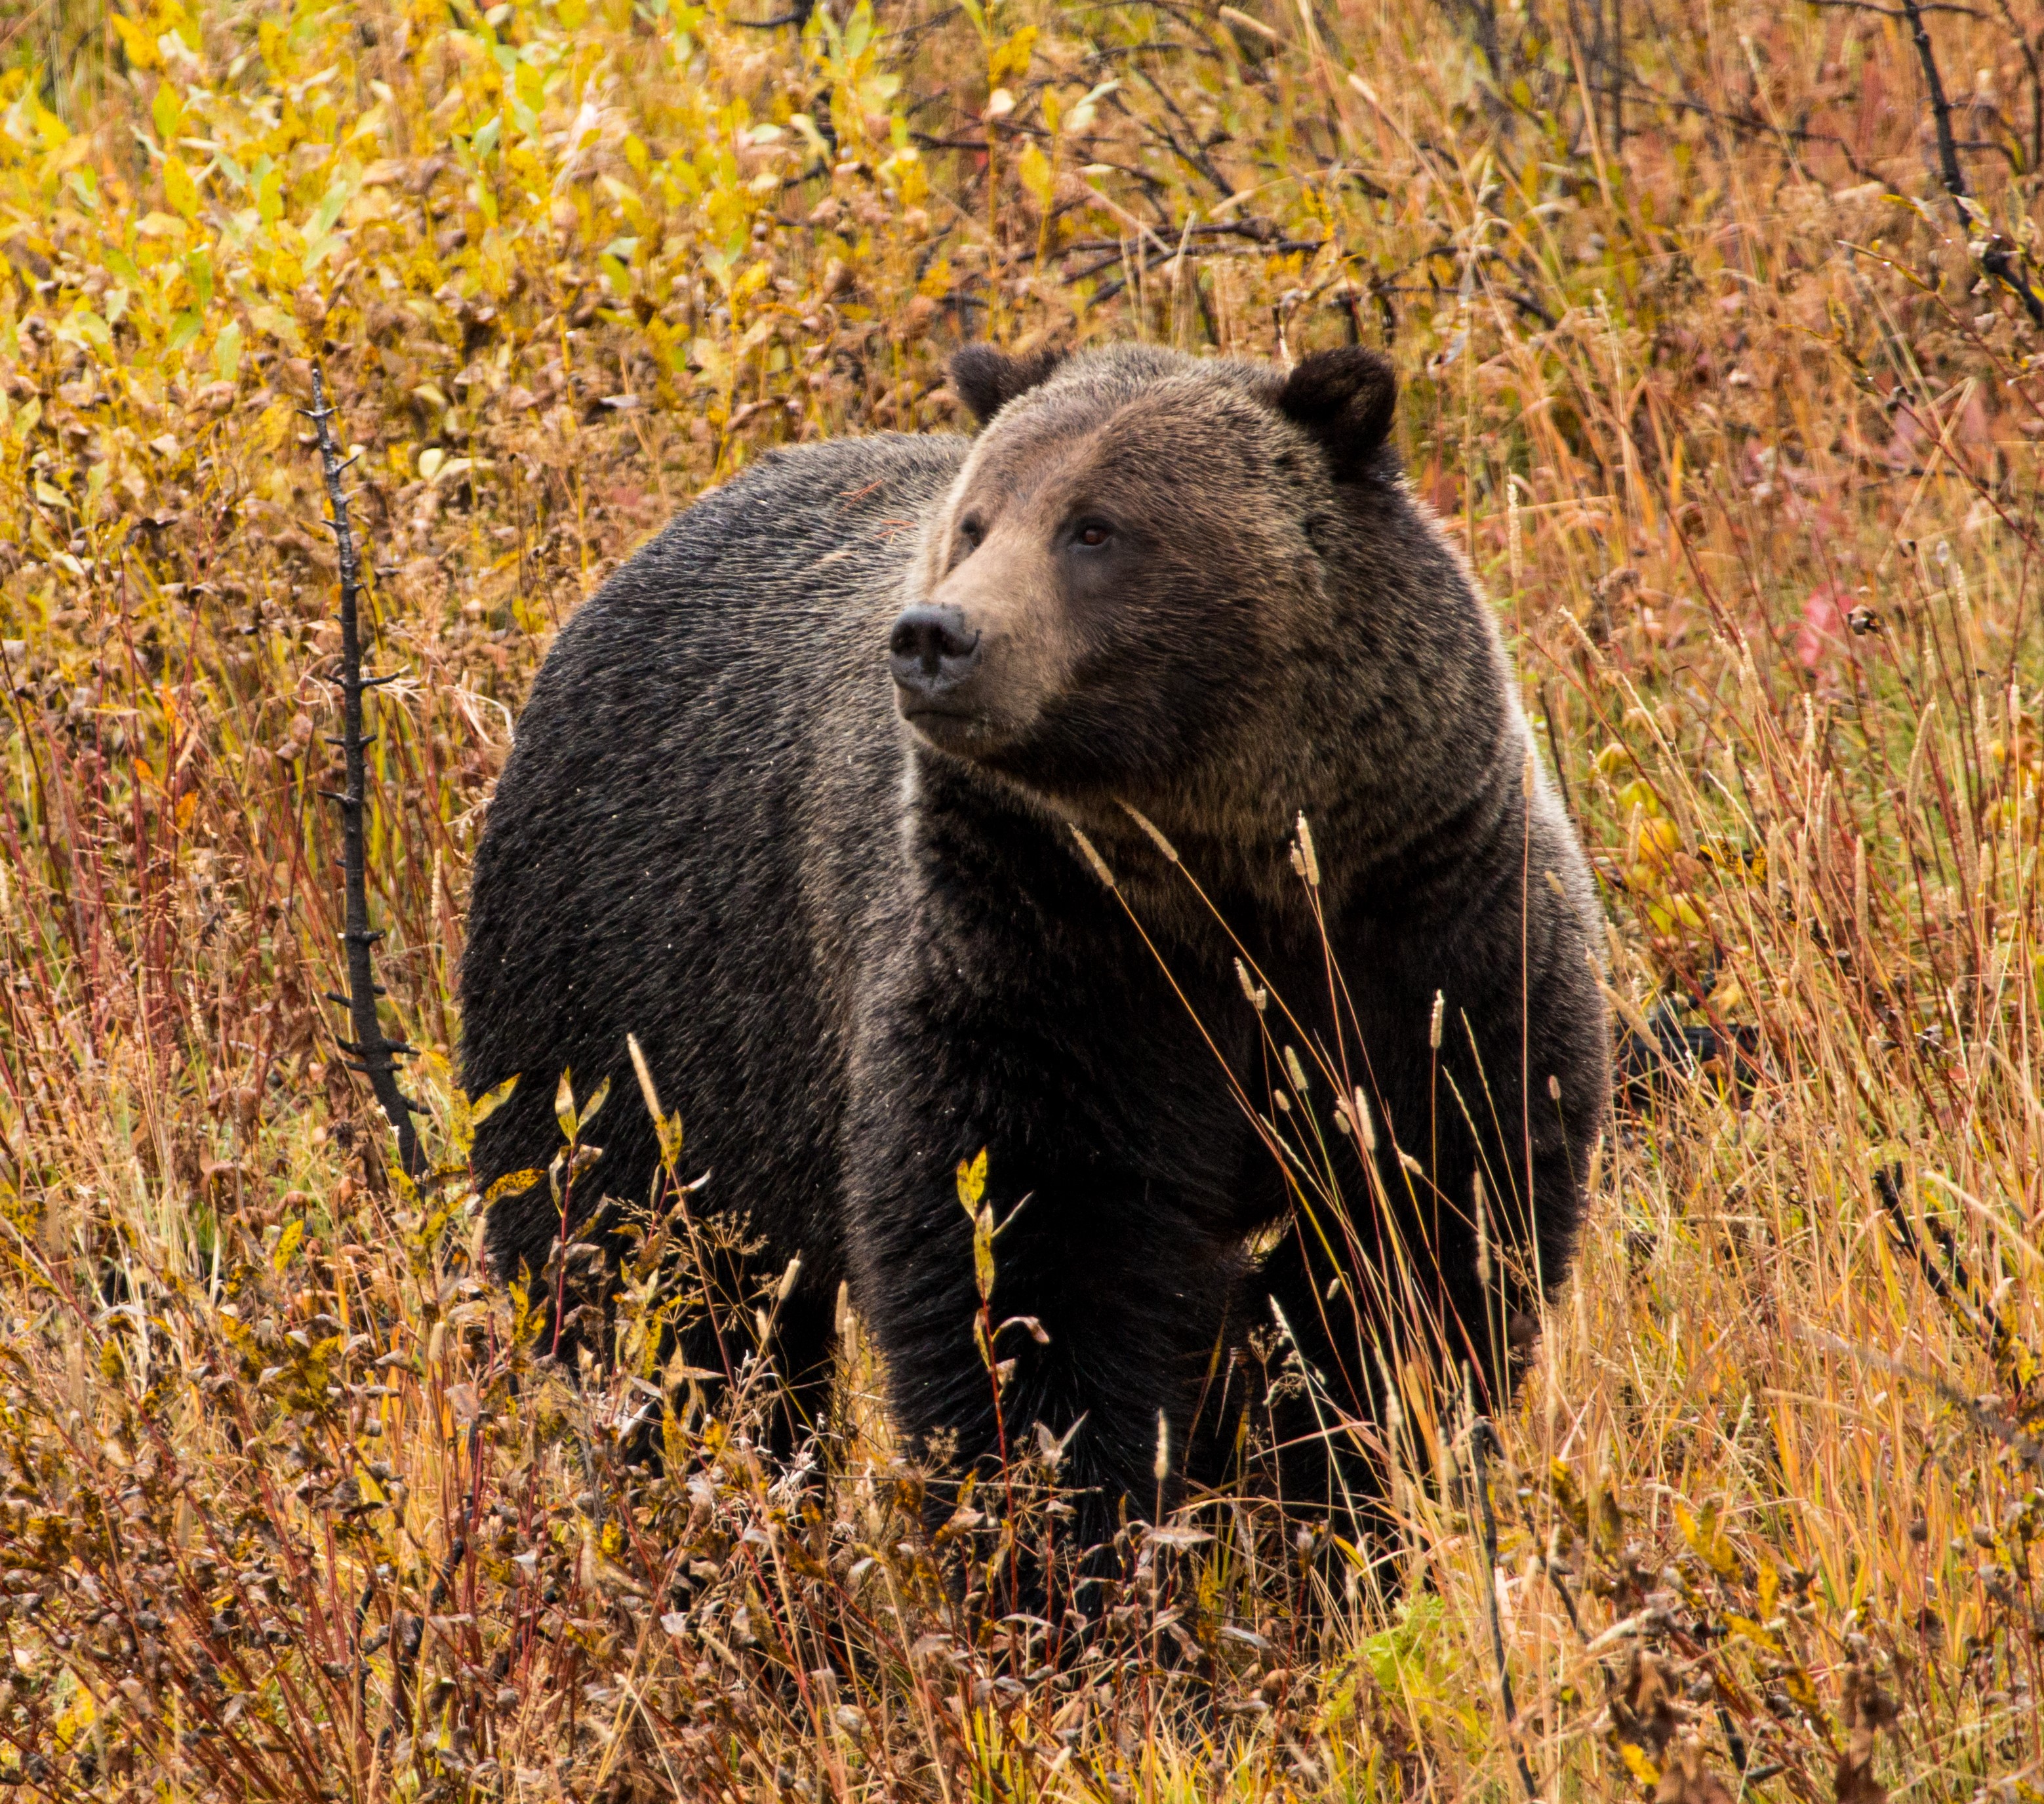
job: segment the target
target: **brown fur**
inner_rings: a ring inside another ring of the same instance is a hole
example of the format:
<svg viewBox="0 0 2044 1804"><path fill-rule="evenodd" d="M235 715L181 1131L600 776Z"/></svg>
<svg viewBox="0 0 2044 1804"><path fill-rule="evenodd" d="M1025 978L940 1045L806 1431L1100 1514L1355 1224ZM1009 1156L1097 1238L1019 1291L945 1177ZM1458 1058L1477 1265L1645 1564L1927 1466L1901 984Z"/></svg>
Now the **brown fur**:
<svg viewBox="0 0 2044 1804"><path fill-rule="evenodd" d="M1244 1402L1227 1361L1281 1313L1335 1417L1366 1422L1382 1406L1374 1343L1415 1328L1494 1397L1510 1382L1513 1319L1567 1271L1608 1086L1605 1022L1593 973L1598 909L1575 838L1539 771L1498 632L1462 562L1403 482L1389 445L1390 372L1368 351L1324 352L1291 370L1126 347L1022 362L981 347L960 359L960 393L988 424L977 440L881 436L789 453L698 504L617 575L560 635L528 707L478 862L463 991L467 1087L525 1079L477 1138L479 1176L545 1165L558 1138L548 1104L563 1064L582 1094L612 1077L603 1158L580 1194L644 1195L657 1161L624 1052L631 1031L689 1126L691 1166L717 1173L705 1202L749 1221L768 1272L804 1256L774 1341L803 1410L820 1407L841 1276L883 1355L897 1427L916 1445L942 1431L968 1461L991 1457L1001 1433L970 1330L979 1299L955 1168L985 1148L1002 1214L1027 1203L998 1244L995 1317L1036 1318L1048 1342L1009 1330L1005 1432L1084 1423L1068 1473L1098 1488L1098 1530L1120 1497L1149 1508L1159 1410L1195 1476L1212 1476ZM1228 1088L1229 1072L1261 1103L1272 1080L1257 1021L1235 979L1236 937L1298 1019L1281 1031L1350 1065L1379 1128L1374 1180L1352 1140L1334 1139L1349 1218L1328 1239L1290 1218L1293 1192ZM1281 1394L1270 1399L1292 1499L1367 1493L1361 1444ZM501 1267L543 1262L559 1221L543 1188L494 1207L490 1244ZM1420 1322L1358 1320L1330 1299L1407 1270ZM1287 856L1297 814L1310 819L1323 881L1309 897ZM1473 1196L1484 1172L1493 1284L1480 1285ZM1118 888L1101 887L1071 826L1098 846ZM1274 1223L1290 1227L1259 1264L1247 1244ZM1167 837L1181 870L1130 817L1132 807Z"/></svg>
<svg viewBox="0 0 2044 1804"><path fill-rule="evenodd" d="M1348 440L1343 484L1316 440L1312 359L1288 380L1265 365L1205 362L1128 347L1036 370L1038 386L1001 389L998 429L982 434L926 538L914 579L924 597L959 608L986 643L969 690L947 699L966 720L908 719L934 750L970 760L1056 817L1078 822L1158 907L1178 915L1193 900L1120 804L1144 813L1206 878L1241 885L1278 907L1296 906L1297 886L1285 853L1301 811L1315 824L1329 895L1339 904L1370 865L1394 857L1489 786L1520 780L1531 743L1500 639L1474 604L1474 579L1424 506L1393 477L1362 509L1343 489L1385 470L1391 386L1382 360L1362 355L1364 437ZM1140 563L1103 597L1086 596L1051 548L1058 524L1089 510L1109 512ZM1170 730L1147 687L1151 650L1178 658L1188 639L1206 642L1212 708ZM1329 573L1369 571L1366 590L1340 593ZM959 528L979 524L986 542L969 556ZM1281 410L1289 393L1306 421ZM1569 860L1581 897L1585 873Z"/></svg>

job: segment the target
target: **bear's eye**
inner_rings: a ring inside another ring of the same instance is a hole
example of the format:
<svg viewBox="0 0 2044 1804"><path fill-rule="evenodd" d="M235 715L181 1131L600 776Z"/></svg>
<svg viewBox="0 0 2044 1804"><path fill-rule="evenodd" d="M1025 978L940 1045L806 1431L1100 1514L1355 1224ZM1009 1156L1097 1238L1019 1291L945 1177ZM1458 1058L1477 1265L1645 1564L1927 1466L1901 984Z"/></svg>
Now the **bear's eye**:
<svg viewBox="0 0 2044 1804"><path fill-rule="evenodd" d="M1095 519L1080 522L1074 529L1074 541L1076 544L1090 549L1097 549L1107 544L1112 535L1112 528L1106 523Z"/></svg>
<svg viewBox="0 0 2044 1804"><path fill-rule="evenodd" d="M985 532L982 522L975 516L969 516L960 522L958 528L958 536L969 553L978 550L984 540Z"/></svg>

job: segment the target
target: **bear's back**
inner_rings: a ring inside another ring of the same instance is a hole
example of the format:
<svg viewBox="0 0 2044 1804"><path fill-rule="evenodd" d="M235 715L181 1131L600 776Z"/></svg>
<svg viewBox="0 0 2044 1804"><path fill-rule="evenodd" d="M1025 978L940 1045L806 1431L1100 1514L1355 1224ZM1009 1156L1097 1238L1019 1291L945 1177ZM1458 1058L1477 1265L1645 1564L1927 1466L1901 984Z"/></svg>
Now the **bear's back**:
<svg viewBox="0 0 2044 1804"><path fill-rule="evenodd" d="M839 1093L834 971L852 936L847 922L815 916L814 862L844 866L827 892L840 899L870 890L858 866L888 857L902 753L886 665L886 640L908 556L965 455L962 438L886 435L778 452L682 513L630 559L563 628L534 685L478 849L462 973L463 1084L473 1096L518 1073L518 1092L478 1133L474 1165L480 1180L547 1164L559 1144L551 1101L563 1065L581 1099L608 1075L614 1098L594 1135L609 1155L590 1182L627 1199L647 1194L655 1157L650 1123L632 1090L624 1035L636 1033L688 1125L692 1158L720 1166L717 1203L770 1215L827 1177L834 1119L816 1100ZM491 1244L499 1257L543 1247L558 1225L543 1189L492 1215Z"/></svg>

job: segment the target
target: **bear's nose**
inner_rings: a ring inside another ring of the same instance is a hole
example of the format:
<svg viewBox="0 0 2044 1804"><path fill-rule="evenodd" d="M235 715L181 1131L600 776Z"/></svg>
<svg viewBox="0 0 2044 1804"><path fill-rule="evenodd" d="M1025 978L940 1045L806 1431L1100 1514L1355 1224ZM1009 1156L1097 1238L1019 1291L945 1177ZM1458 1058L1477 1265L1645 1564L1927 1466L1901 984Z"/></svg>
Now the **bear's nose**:
<svg viewBox="0 0 2044 1804"><path fill-rule="evenodd" d="M970 673L979 658L980 635L968 629L963 614L955 607L920 605L909 608L898 616L891 630L889 642L890 669L895 681L905 688L932 697L960 683Z"/></svg>

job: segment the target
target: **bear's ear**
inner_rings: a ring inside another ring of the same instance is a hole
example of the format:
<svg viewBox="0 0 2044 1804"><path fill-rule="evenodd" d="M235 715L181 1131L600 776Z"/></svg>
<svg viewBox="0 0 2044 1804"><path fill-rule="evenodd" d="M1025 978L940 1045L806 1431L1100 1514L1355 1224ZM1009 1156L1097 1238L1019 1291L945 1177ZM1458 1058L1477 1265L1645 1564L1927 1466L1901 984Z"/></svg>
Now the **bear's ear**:
<svg viewBox="0 0 2044 1804"><path fill-rule="evenodd" d="M1044 350L1016 356L989 344L968 346L952 355L948 366L948 378L952 390L979 425L988 424L1005 404L1046 380L1063 359L1063 352Z"/></svg>
<svg viewBox="0 0 2044 1804"><path fill-rule="evenodd" d="M1395 379L1390 363L1379 353L1359 346L1316 351L1304 357L1290 373L1277 400L1280 411L1308 432L1321 447L1335 481L1352 481L1365 474L1388 436L1395 405Z"/></svg>

